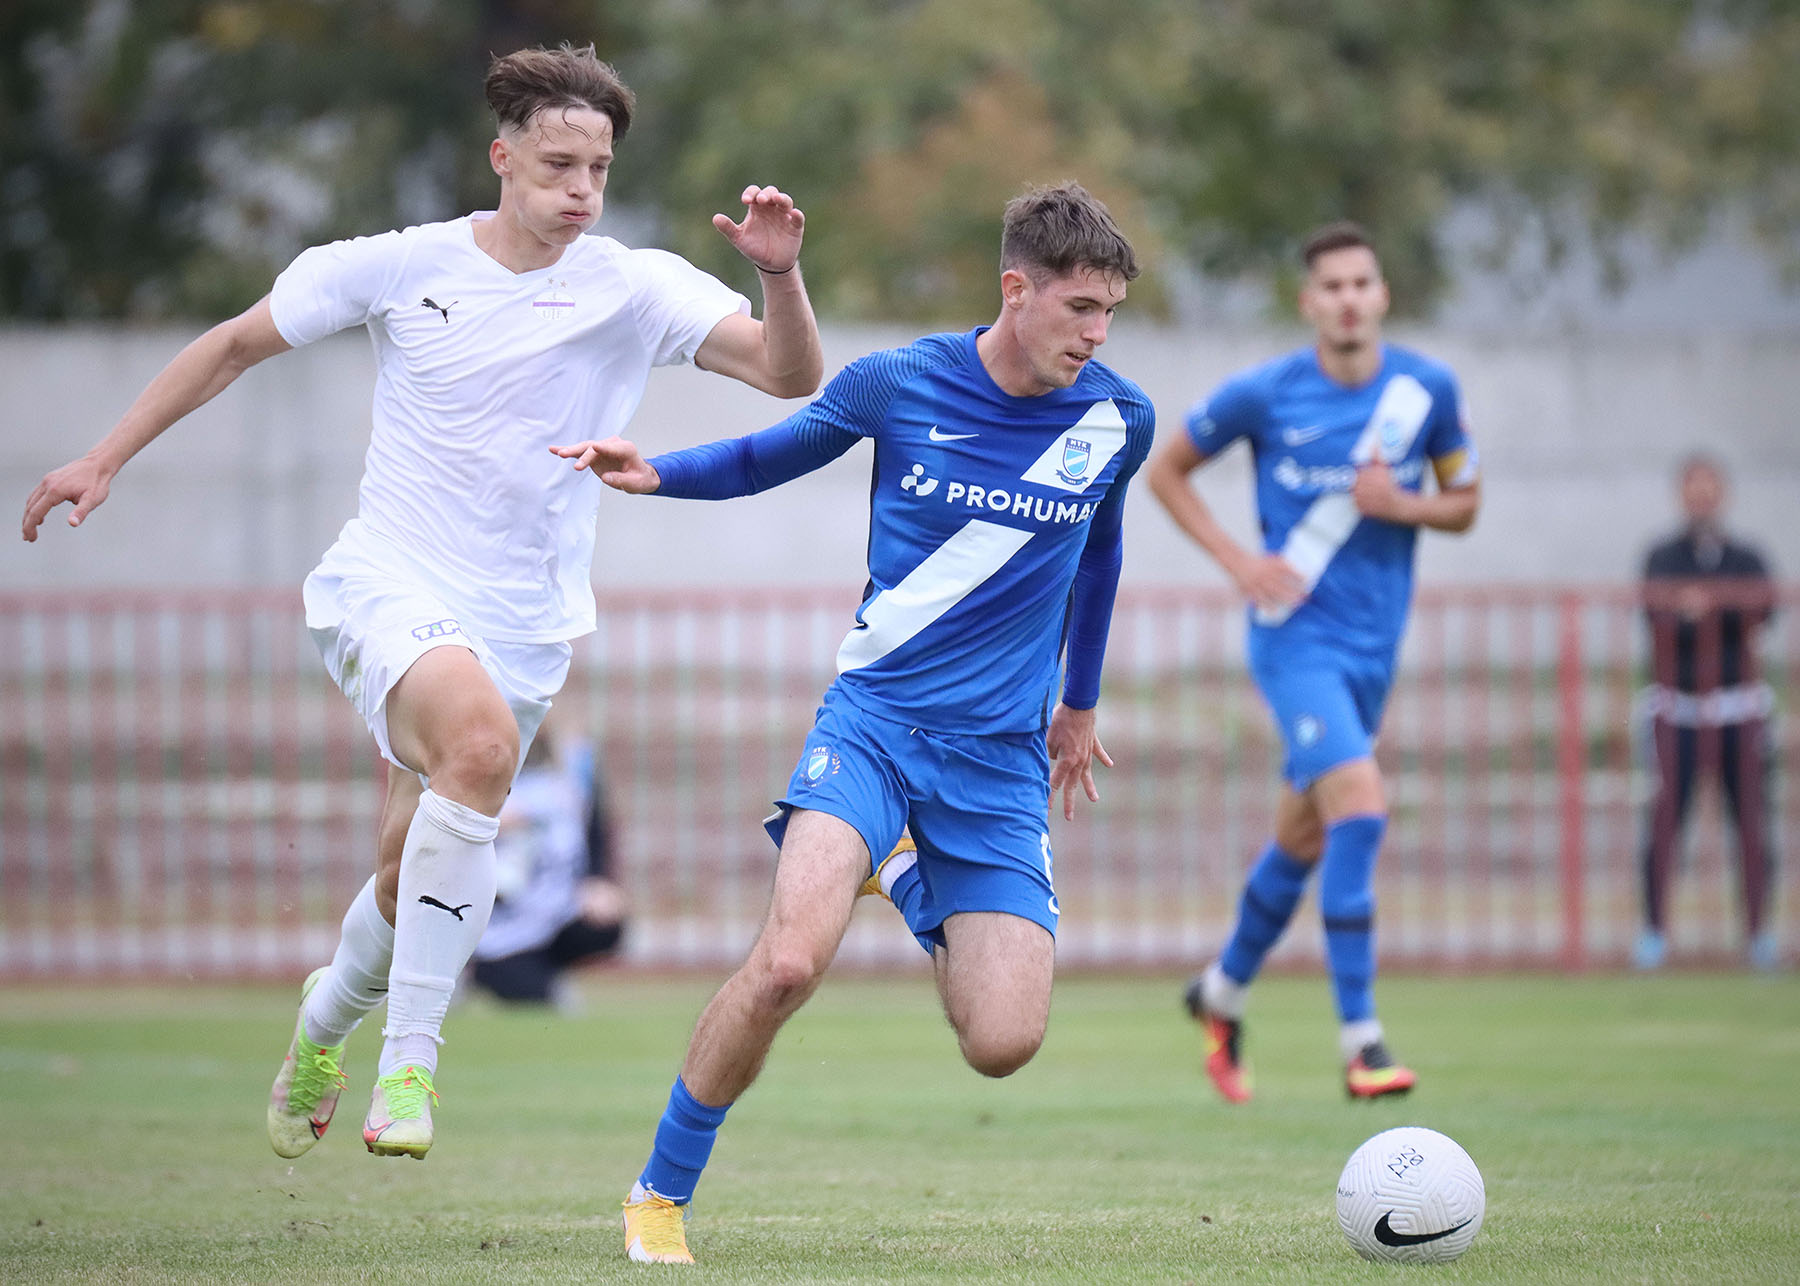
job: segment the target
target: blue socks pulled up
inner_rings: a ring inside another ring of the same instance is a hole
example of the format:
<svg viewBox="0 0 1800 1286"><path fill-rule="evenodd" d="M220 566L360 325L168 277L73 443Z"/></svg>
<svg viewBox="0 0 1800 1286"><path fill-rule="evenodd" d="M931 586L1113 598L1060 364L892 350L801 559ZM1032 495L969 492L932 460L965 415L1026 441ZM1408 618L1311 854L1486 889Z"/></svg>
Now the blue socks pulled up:
<svg viewBox="0 0 1800 1286"><path fill-rule="evenodd" d="M705 1105L694 1099L679 1076L673 1085L668 1102L656 1132L651 1156L639 1180L645 1189L678 1205L689 1202L714 1145L718 1128L722 1124L730 1105L716 1107Z"/></svg>
<svg viewBox="0 0 1800 1286"><path fill-rule="evenodd" d="M1320 902L1329 964L1340 1021L1348 1023L1374 1018L1375 1010L1372 993L1375 970L1373 873L1387 818L1381 814L1345 817L1328 828L1321 864Z"/></svg>
<svg viewBox="0 0 1800 1286"><path fill-rule="evenodd" d="M1266 956L1285 929L1302 894L1312 866L1292 856L1271 841L1253 869L1241 896L1238 917L1231 937L1220 956L1220 969L1232 981L1245 986L1256 976Z"/></svg>

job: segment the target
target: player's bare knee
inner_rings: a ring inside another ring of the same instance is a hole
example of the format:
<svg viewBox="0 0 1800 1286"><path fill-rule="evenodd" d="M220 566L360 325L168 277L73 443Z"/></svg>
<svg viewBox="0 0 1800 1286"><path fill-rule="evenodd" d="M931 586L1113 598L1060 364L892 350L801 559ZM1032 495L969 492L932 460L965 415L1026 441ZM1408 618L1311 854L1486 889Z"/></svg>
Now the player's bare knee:
<svg viewBox="0 0 1800 1286"><path fill-rule="evenodd" d="M476 730L460 736L448 747L430 778L435 792L486 812L495 811L504 799L516 772L518 756L518 740L515 727Z"/></svg>
<svg viewBox="0 0 1800 1286"><path fill-rule="evenodd" d="M1275 841L1282 851L1302 862L1317 862L1323 853L1324 841L1324 828L1316 821L1311 822L1291 822L1277 827Z"/></svg>
<svg viewBox="0 0 1800 1286"><path fill-rule="evenodd" d="M1043 1030L1014 1030L1002 1032L967 1033L959 1041L964 1058L972 1068L983 1076L997 1079L1009 1076L1027 1064L1042 1046Z"/></svg>
<svg viewBox="0 0 1800 1286"><path fill-rule="evenodd" d="M799 1007L816 989L830 961L802 943L776 945L758 951L754 961L756 991L762 1004L776 1012L791 1012Z"/></svg>

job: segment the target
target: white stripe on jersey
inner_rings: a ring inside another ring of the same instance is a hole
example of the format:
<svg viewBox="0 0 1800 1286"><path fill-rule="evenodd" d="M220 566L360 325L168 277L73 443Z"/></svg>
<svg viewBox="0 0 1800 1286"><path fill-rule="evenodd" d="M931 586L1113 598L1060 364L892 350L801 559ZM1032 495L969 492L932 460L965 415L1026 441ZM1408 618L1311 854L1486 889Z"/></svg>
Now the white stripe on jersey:
<svg viewBox="0 0 1800 1286"><path fill-rule="evenodd" d="M1002 567L1031 539L1035 532L974 519L919 564L900 583L875 595L861 610L861 625L848 633L836 657L839 674L871 665L893 652L949 611Z"/></svg>
<svg viewBox="0 0 1800 1286"><path fill-rule="evenodd" d="M1401 374L1387 382L1370 417L1351 452L1351 462L1359 466L1378 459L1391 464L1401 458L1412 445L1428 417L1433 404L1432 396L1414 376ZM1308 594L1316 586L1331 561L1362 518L1348 492L1333 492L1318 497L1289 531L1281 551L1282 558L1297 572ZM1265 626L1282 625L1298 607L1299 603L1272 608L1257 608L1256 619Z"/></svg>
<svg viewBox="0 0 1800 1286"><path fill-rule="evenodd" d="M1092 404L1079 421L1050 443L1044 452L1021 476L1021 480L1076 493L1086 490L1127 442L1126 424L1115 402L1108 398Z"/></svg>

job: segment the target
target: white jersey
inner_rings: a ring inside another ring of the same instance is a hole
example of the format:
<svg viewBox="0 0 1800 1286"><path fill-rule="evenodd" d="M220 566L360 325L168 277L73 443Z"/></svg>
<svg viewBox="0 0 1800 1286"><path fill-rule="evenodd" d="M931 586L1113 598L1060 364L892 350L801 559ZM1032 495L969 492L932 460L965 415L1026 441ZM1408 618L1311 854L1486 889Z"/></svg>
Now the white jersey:
<svg viewBox="0 0 1800 1286"><path fill-rule="evenodd" d="M550 445L623 434L642 397L651 366L689 362L719 320L750 308L748 299L668 251L630 249L607 237L580 236L550 268L514 274L476 246L472 226L491 212L305 250L275 281L269 303L282 338L297 347L353 325L367 325L378 360L370 439L356 517L339 540L399 565L392 572L417 579L457 612L465 629L497 641L550 642L581 636L596 626L591 571L601 486L547 451Z"/></svg>

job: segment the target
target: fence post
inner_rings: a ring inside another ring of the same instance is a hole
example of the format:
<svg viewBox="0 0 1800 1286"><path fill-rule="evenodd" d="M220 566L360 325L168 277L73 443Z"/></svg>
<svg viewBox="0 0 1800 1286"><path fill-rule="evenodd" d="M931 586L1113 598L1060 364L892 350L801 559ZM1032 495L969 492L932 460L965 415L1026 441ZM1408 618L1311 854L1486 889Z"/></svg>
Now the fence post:
<svg viewBox="0 0 1800 1286"><path fill-rule="evenodd" d="M1584 919L1586 754L1583 714L1585 681L1581 640L1582 596L1569 590L1558 596L1558 652L1557 673L1558 707L1557 759L1560 810L1560 875L1562 910L1562 966L1575 973L1585 968Z"/></svg>

